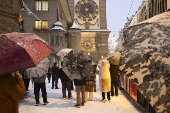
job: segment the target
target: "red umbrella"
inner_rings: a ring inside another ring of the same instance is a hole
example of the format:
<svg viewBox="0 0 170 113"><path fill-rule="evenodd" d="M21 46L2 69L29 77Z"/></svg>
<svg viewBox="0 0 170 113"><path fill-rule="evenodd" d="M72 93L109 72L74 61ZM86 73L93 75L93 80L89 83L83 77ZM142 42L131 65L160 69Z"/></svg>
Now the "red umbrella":
<svg viewBox="0 0 170 113"><path fill-rule="evenodd" d="M46 57L53 51L47 42L46 42L38 36L32 33L19 33L15 32L13 33L1 34L0 37L0 75L2 75L13 72L36 66Z"/></svg>

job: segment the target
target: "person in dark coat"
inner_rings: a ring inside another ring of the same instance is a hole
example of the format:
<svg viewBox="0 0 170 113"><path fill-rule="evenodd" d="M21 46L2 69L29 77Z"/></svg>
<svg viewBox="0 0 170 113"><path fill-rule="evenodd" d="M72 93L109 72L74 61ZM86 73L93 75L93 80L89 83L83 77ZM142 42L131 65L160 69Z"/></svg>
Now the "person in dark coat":
<svg viewBox="0 0 170 113"><path fill-rule="evenodd" d="M119 71L118 65L116 65L110 64L110 68L111 82L111 96L118 96L118 69Z"/></svg>
<svg viewBox="0 0 170 113"><path fill-rule="evenodd" d="M77 95L76 100L77 98L76 102L76 105L73 106L76 107L81 108L79 107L84 106L85 100L85 90L86 78L85 78L81 80L77 79L74 79L74 83L76 90L76 97ZM80 96L81 93L81 98Z"/></svg>
<svg viewBox="0 0 170 113"><path fill-rule="evenodd" d="M27 71L26 69L20 71L19 72L22 76L26 90L26 91L30 91L28 90L30 81L30 76Z"/></svg>
<svg viewBox="0 0 170 113"><path fill-rule="evenodd" d="M96 73L97 63L93 65L93 72L95 76L94 79L94 92L96 92Z"/></svg>
<svg viewBox="0 0 170 113"><path fill-rule="evenodd" d="M49 66L47 75L48 81L48 83L50 83L51 77L51 67Z"/></svg>
<svg viewBox="0 0 170 113"><path fill-rule="evenodd" d="M55 85L55 89L59 89L58 86L58 82L59 76L58 78L59 74L59 67L56 66L56 64L55 62L52 68L52 89L53 89Z"/></svg>
<svg viewBox="0 0 170 113"><path fill-rule="evenodd" d="M59 71L59 77L61 80L62 85L62 89L63 99L66 100L66 88L68 92L68 99L72 99L71 88L71 82L69 82L73 80L69 79L69 78L66 74L62 69L63 68L60 68ZM62 66L63 62L61 62L61 66Z"/></svg>
<svg viewBox="0 0 170 113"><path fill-rule="evenodd" d="M39 100L39 94L41 88L41 90L44 104L45 105L49 103L47 100L46 84L45 82L46 76L47 75L44 75L40 77L33 77L32 79L34 83L34 92L35 96L36 106L39 106L40 101Z"/></svg>

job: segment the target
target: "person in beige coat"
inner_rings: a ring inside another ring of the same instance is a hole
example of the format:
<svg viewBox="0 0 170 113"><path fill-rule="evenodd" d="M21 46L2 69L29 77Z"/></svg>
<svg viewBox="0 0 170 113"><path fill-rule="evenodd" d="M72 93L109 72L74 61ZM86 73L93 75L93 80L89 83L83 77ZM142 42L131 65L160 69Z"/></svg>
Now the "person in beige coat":
<svg viewBox="0 0 170 113"><path fill-rule="evenodd" d="M110 65L108 61L109 60L102 60L99 72L99 83L100 89L102 93L102 102L106 102L105 96L105 92L107 92L107 98L109 102L111 101L110 97L111 85L110 70L109 72L110 68Z"/></svg>

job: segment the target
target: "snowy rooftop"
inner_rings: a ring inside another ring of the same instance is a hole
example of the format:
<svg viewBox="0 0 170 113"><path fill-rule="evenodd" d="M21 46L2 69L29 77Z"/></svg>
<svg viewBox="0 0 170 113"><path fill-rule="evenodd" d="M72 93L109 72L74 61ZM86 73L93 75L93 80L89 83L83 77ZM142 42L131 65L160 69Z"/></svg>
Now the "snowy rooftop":
<svg viewBox="0 0 170 113"><path fill-rule="evenodd" d="M86 31L90 32L91 30L91 32L100 31L110 31L107 29L91 29L85 30L86 29L80 31Z"/></svg>
<svg viewBox="0 0 170 113"><path fill-rule="evenodd" d="M80 29L75 22L74 22L72 26L69 28Z"/></svg>
<svg viewBox="0 0 170 113"><path fill-rule="evenodd" d="M53 29L58 30L66 30L64 29L63 29L63 25L58 21L54 23L54 27L50 30L55 30Z"/></svg>

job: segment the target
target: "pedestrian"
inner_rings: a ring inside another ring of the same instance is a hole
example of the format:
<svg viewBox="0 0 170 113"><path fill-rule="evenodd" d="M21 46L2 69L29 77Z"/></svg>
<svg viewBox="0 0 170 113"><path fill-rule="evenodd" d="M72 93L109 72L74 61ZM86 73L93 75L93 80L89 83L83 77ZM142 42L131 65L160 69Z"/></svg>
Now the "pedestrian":
<svg viewBox="0 0 170 113"><path fill-rule="evenodd" d="M71 90L74 90L73 80L69 82L71 82Z"/></svg>
<svg viewBox="0 0 170 113"><path fill-rule="evenodd" d="M49 66L47 75L48 81L48 83L50 83L51 77L51 67Z"/></svg>
<svg viewBox="0 0 170 113"><path fill-rule="evenodd" d="M69 82L73 80L69 79L69 78L63 70L64 69L60 68L59 71L59 77L61 80L62 85L62 89L63 99L66 100L66 88L68 92L68 99L72 99L73 98L71 92L71 82ZM61 67L63 65L63 62L61 62Z"/></svg>
<svg viewBox="0 0 170 113"><path fill-rule="evenodd" d="M58 68L56 63L55 62L52 68L52 89L53 89L55 85L55 89L59 89L58 85L58 81L59 77L58 78L59 74L59 66Z"/></svg>
<svg viewBox="0 0 170 113"><path fill-rule="evenodd" d="M30 91L28 90L30 81L30 76L27 71L26 69L20 71L19 72L22 76L26 90L26 91Z"/></svg>
<svg viewBox="0 0 170 113"><path fill-rule="evenodd" d="M118 96L118 65L116 65L110 64L110 68L111 80L111 96Z"/></svg>
<svg viewBox="0 0 170 113"><path fill-rule="evenodd" d="M94 79L94 92L98 91L96 89L96 77L97 71L96 73L97 69L96 70L97 66L97 63L93 64L93 72L95 76Z"/></svg>
<svg viewBox="0 0 170 113"><path fill-rule="evenodd" d="M85 89L86 79L85 78L83 79L79 80L81 79L74 79L74 83L76 90L76 105L73 106L79 108L82 106L84 106L85 100Z"/></svg>
<svg viewBox="0 0 170 113"><path fill-rule="evenodd" d="M96 77L93 71L95 71L93 69L92 60L89 60L87 65L88 69L87 71L91 72L91 75L88 77L86 77L85 93L85 102L89 101L87 100L92 101L93 97L93 92L95 80Z"/></svg>
<svg viewBox="0 0 170 113"><path fill-rule="evenodd" d="M25 93L25 88L23 78L22 80L22 75L18 73L8 73L10 74L2 75L0 77L0 109L1 113L3 112L4 113L19 113L19 107L18 102L24 100L26 92Z"/></svg>
<svg viewBox="0 0 170 113"><path fill-rule="evenodd" d="M108 61L109 60L103 60L102 59L100 68L99 73L99 83L100 89L102 93L102 102L106 102L107 100L105 98L105 93L107 93L107 98L109 102L111 101L110 94L111 89L111 85L110 70L109 72L110 68L110 65Z"/></svg>
<svg viewBox="0 0 170 113"><path fill-rule="evenodd" d="M49 103L47 100L46 84L45 82L46 78L46 74L40 77L33 77L32 79L34 83L34 92L35 96L36 106L39 106L40 101L39 100L39 94L41 88L41 90L44 104L42 105L45 105Z"/></svg>
<svg viewBox="0 0 170 113"><path fill-rule="evenodd" d="M93 99L93 92L95 80L95 77L93 76L86 78L85 92L85 102L89 101L87 100L92 101Z"/></svg>

